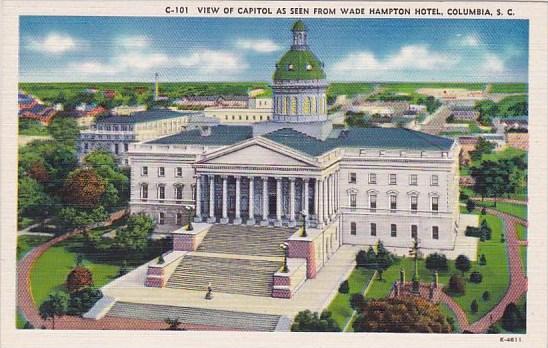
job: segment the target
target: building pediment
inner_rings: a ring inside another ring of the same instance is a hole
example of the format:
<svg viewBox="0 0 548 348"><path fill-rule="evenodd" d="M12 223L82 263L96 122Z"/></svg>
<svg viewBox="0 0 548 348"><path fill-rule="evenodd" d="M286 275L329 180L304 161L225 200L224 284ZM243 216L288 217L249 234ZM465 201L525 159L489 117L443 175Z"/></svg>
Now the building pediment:
<svg viewBox="0 0 548 348"><path fill-rule="evenodd" d="M248 141L221 149L209 154L203 159L196 163L199 165L210 164L238 165L253 166L255 165L262 166L297 167L318 167L318 165L313 157L309 157L292 149L274 142L261 138L255 138Z"/></svg>

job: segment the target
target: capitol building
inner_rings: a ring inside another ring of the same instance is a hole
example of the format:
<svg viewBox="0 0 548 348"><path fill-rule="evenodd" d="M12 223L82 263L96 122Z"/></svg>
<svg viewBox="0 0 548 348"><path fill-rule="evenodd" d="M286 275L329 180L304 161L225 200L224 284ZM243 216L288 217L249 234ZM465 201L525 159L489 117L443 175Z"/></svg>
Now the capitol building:
<svg viewBox="0 0 548 348"><path fill-rule="evenodd" d="M388 248L402 248L406 253L415 238L419 238L423 253L438 252L450 253L454 248L459 228L458 143L453 140L403 128L334 128L327 114L326 90L328 86L324 65L308 44L308 31L303 21L297 21L291 29L293 38L290 48L278 61L273 76L273 113L271 119L247 125L212 124L200 123L188 124L183 132L129 144L127 155L131 169L131 187L130 208L132 213L146 213L156 221L156 234L173 234L174 250L195 251L212 236L214 230L233 231L225 247L243 240L241 234L273 236L283 232L290 258L303 263L307 279L312 278L343 244L370 246L381 240ZM272 297L291 297L294 290L273 280ZM175 281L153 276L147 280L149 286L168 286ZM188 221L192 221L193 229L188 231ZM307 232L302 233L304 223Z"/></svg>

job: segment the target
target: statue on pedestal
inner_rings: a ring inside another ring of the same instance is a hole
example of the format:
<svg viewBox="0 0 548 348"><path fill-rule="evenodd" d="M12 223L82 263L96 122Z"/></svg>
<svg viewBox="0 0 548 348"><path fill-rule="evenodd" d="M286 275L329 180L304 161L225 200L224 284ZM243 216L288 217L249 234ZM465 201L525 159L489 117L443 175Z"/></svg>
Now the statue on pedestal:
<svg viewBox="0 0 548 348"><path fill-rule="evenodd" d="M212 290L211 281L208 285L207 290L207 294L206 292L205 299L207 300L211 300L213 296L212 294Z"/></svg>

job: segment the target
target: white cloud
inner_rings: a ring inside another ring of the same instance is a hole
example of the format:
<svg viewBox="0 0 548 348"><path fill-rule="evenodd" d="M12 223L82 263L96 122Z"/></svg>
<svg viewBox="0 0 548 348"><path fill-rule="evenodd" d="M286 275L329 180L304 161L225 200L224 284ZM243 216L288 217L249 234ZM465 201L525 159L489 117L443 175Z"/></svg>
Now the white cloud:
<svg viewBox="0 0 548 348"><path fill-rule="evenodd" d="M480 46L481 42L479 38L475 35L468 35L461 39L461 45L471 47L476 47Z"/></svg>
<svg viewBox="0 0 548 348"><path fill-rule="evenodd" d="M225 51L204 49L186 56L182 56L178 58L178 62L182 67L194 69L201 74L212 74L217 73L228 74L232 74L240 72L248 67L248 64L240 56L229 51Z"/></svg>
<svg viewBox="0 0 548 348"><path fill-rule="evenodd" d="M250 50L259 53L271 53L280 50L281 46L269 39L238 39L236 42L236 47L247 50Z"/></svg>
<svg viewBox="0 0 548 348"><path fill-rule="evenodd" d="M484 56L484 61L481 68L487 72L496 73L501 73L505 71L505 64L503 59L496 55L491 53L489 53Z"/></svg>
<svg viewBox="0 0 548 348"><path fill-rule="evenodd" d="M144 53L130 52L130 53L118 56L114 58L115 64L119 65L123 70L129 69L148 70L154 68L160 67L164 67L169 64L170 60L168 56L164 54L160 53L154 53L150 54Z"/></svg>
<svg viewBox="0 0 548 348"><path fill-rule="evenodd" d="M379 58L369 51L364 51L350 54L335 64L333 68L335 72L344 73L358 73L361 71L392 71L415 70L446 70L451 68L459 62L460 58L458 57L430 50L428 46L422 45L408 45L400 48L399 51L384 58Z"/></svg>
<svg viewBox="0 0 548 348"><path fill-rule="evenodd" d="M38 52L59 55L63 54L67 52L85 48L85 43L74 38L67 34L61 33L51 32L44 37L40 38L27 38L27 46L30 50Z"/></svg>
<svg viewBox="0 0 548 348"><path fill-rule="evenodd" d="M115 41L115 43L123 48L130 49L141 49L149 47L151 42L150 38L146 36L142 35L136 35L134 36L124 36L118 37Z"/></svg>

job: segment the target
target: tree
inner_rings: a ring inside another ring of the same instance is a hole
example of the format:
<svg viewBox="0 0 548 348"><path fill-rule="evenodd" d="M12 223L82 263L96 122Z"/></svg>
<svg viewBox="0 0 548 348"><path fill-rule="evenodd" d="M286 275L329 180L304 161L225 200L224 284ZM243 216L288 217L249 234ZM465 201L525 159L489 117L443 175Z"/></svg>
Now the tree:
<svg viewBox="0 0 548 348"><path fill-rule="evenodd" d="M464 294L465 292L465 282L463 277L457 274L452 274L449 280L448 290L453 293L456 294Z"/></svg>
<svg viewBox="0 0 548 348"><path fill-rule="evenodd" d="M473 200L469 199L468 199L466 203L466 208L469 213L473 212L476 206L475 202Z"/></svg>
<svg viewBox="0 0 548 348"><path fill-rule="evenodd" d="M414 333L450 333L452 329L446 318L440 311L438 306L420 297L411 296L370 300L362 306L353 325L354 331L359 332L391 332Z"/></svg>
<svg viewBox="0 0 548 348"><path fill-rule="evenodd" d="M365 299L363 295L358 293L354 293L356 294L352 294L350 298L350 306L355 310L359 310L364 303L365 303Z"/></svg>
<svg viewBox="0 0 548 348"><path fill-rule="evenodd" d="M55 292L57 293L50 294L48 298L40 305L39 310L40 317L44 320L52 319L52 329L55 329L55 318L60 317L66 314L68 303L68 299L66 294L61 292Z"/></svg>
<svg viewBox="0 0 548 348"><path fill-rule="evenodd" d="M129 179L127 174L123 170L118 167L116 160L113 154L104 150L96 150L89 153L84 159L85 164L93 168L100 177L103 178L106 184L106 189L105 196L102 203L105 207L109 207L117 205L123 205L129 200Z"/></svg>
<svg viewBox="0 0 548 348"><path fill-rule="evenodd" d="M80 290L83 288L93 286L93 279L92 274L90 270L82 266L77 266L69 273L66 280L65 285L69 293Z"/></svg>
<svg viewBox="0 0 548 348"><path fill-rule="evenodd" d="M470 152L470 156L473 161L477 161L481 160L481 159L484 154L488 154L492 153L495 148L495 144L494 143L489 141L482 137L479 137L476 145L475 150Z"/></svg>
<svg viewBox="0 0 548 348"><path fill-rule="evenodd" d="M364 250L360 250L356 256L356 263L358 267L364 267L368 269L376 269L377 267L377 255L372 247L370 246L367 251L367 252Z"/></svg>
<svg viewBox="0 0 548 348"><path fill-rule="evenodd" d="M108 218L108 214L104 208L100 206L100 207L91 210L87 209L78 209L71 207L62 208L58 214L57 217L62 226L67 229L76 228L82 228L87 229L90 225L102 222Z"/></svg>
<svg viewBox="0 0 548 348"><path fill-rule="evenodd" d="M117 231L114 241L115 246L124 251L130 253L143 252L149 244L149 237L155 226L154 221L148 216L144 214L134 214L129 217L126 227Z"/></svg>
<svg viewBox="0 0 548 348"><path fill-rule="evenodd" d="M94 305L97 301L101 299L103 295L101 291L92 287L86 287L70 293L70 297L67 310L67 315L80 315L85 313L89 311Z"/></svg>
<svg viewBox="0 0 548 348"><path fill-rule="evenodd" d="M456 258L455 263L455 267L462 272L463 276L465 272L469 271L471 267L471 263L469 259L469 258L464 255L460 255Z"/></svg>
<svg viewBox="0 0 548 348"><path fill-rule="evenodd" d="M475 271L470 274L470 282L475 283L481 283L482 279L482 274L480 272L476 271Z"/></svg>
<svg viewBox="0 0 548 348"><path fill-rule="evenodd" d="M478 304L476 300L474 299L471 304L470 308L472 313L477 313L478 311Z"/></svg>
<svg viewBox="0 0 548 348"><path fill-rule="evenodd" d="M63 186L63 197L64 201L74 207L85 208L96 208L105 192L106 184L104 180L99 176L97 174L94 169L90 168L88 169L77 169L70 173Z"/></svg>
<svg viewBox="0 0 548 348"><path fill-rule="evenodd" d="M478 119L480 123L484 125L488 125L491 123L491 119L496 116L499 110L498 105L494 102L490 100L482 100L477 102L474 109L480 113L479 119Z"/></svg>
<svg viewBox="0 0 548 348"><path fill-rule="evenodd" d="M490 292L486 290L487 291L484 291L482 295L482 299L485 301L488 301L490 298Z"/></svg>
<svg viewBox="0 0 548 348"><path fill-rule="evenodd" d="M337 332L341 331L337 324L331 316L331 313L327 311L323 311L319 316L317 312L312 312L309 310L298 312L291 327L291 332Z"/></svg>
<svg viewBox="0 0 548 348"><path fill-rule="evenodd" d="M509 303L506 307L502 316L501 321L502 326L505 330L513 332L521 328L525 327L525 318L519 310L515 303Z"/></svg>
<svg viewBox="0 0 548 348"><path fill-rule="evenodd" d="M349 292L349 284L348 280L344 280L344 281L340 283L339 290L338 288L339 293L345 294Z"/></svg>
<svg viewBox="0 0 548 348"><path fill-rule="evenodd" d="M425 261L425 265L427 269L440 271L449 269L448 268L448 264L446 256L444 254L434 253L427 256Z"/></svg>
<svg viewBox="0 0 548 348"><path fill-rule="evenodd" d="M65 145L71 146L75 146L77 140L79 136L79 130L78 125L74 118L70 117L56 117L47 128L50 134L56 141Z"/></svg>
<svg viewBox="0 0 548 348"><path fill-rule="evenodd" d="M479 262L480 265L486 265L487 263L486 257L485 254L481 254Z"/></svg>
<svg viewBox="0 0 548 348"><path fill-rule="evenodd" d="M44 161L36 161L31 164L31 165L29 169L27 170L27 174L32 178L39 182L39 183L43 184L49 181L50 180L48 171L47 170L43 162Z"/></svg>
<svg viewBox="0 0 548 348"><path fill-rule="evenodd" d="M487 160L489 161L482 161L480 166L473 167L471 171L471 175L474 179L474 190L481 194L482 198L486 196L495 198L495 207L496 205L496 198L502 196L507 190L507 184L509 180L509 173L501 166L499 162Z"/></svg>
<svg viewBox="0 0 548 348"><path fill-rule="evenodd" d="M19 177L18 184L18 213L19 217L27 215L43 215L50 211L53 206L53 201L44 191L43 186L34 179L27 176Z"/></svg>
<svg viewBox="0 0 548 348"><path fill-rule="evenodd" d="M183 331L185 330L184 328L180 328L180 325L182 325L182 323L179 318L171 319L172 318L167 318L163 320L168 326L169 327L165 330L179 331Z"/></svg>
<svg viewBox="0 0 548 348"><path fill-rule="evenodd" d="M377 243L377 265L378 269L385 270L392 265L394 259L391 253L387 250L385 248L381 240L380 239Z"/></svg>

